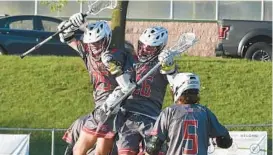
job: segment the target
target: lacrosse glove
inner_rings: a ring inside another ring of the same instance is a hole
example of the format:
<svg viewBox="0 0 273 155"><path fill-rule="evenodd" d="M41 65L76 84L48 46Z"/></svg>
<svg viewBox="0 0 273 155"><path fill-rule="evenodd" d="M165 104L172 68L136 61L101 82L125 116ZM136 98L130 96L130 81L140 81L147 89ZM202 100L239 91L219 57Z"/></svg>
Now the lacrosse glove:
<svg viewBox="0 0 273 155"><path fill-rule="evenodd" d="M73 26L71 26L63 31L64 32L59 33L59 37L61 42L64 43L69 43L74 37L74 31L78 29L72 25ZM70 22L68 21L64 21L60 23L57 28L59 32L61 30L70 24Z"/></svg>
<svg viewBox="0 0 273 155"><path fill-rule="evenodd" d="M107 51L108 52L103 52L101 55L101 59L102 63L106 66L107 70L113 75L118 75L122 74L122 68L119 62L115 61L111 53Z"/></svg>
<svg viewBox="0 0 273 155"><path fill-rule="evenodd" d="M230 137L229 133L227 136L224 136L216 137L216 143L218 147L226 149L230 147L232 145L233 141L234 140Z"/></svg>
<svg viewBox="0 0 273 155"><path fill-rule="evenodd" d="M174 62L174 56L173 56L171 51L165 50L164 50L158 55L158 59L161 65L161 71L160 69L161 74L171 74L175 72L176 70L176 66Z"/></svg>
<svg viewBox="0 0 273 155"><path fill-rule="evenodd" d="M132 78L131 77L130 73L126 73L128 72L121 74L121 75L116 77L116 80L120 87L121 87L121 91L125 94L129 94L131 89L131 92L134 91L135 87L136 89L136 84Z"/></svg>
<svg viewBox="0 0 273 155"><path fill-rule="evenodd" d="M160 139L158 136L147 136L146 138L145 136L146 147L145 145L145 150L146 154L151 155L158 155L162 145L164 142L161 140Z"/></svg>
<svg viewBox="0 0 273 155"><path fill-rule="evenodd" d="M75 27L78 29L83 26L84 26L85 20L85 18L82 13L77 13L73 14L69 19L69 22Z"/></svg>

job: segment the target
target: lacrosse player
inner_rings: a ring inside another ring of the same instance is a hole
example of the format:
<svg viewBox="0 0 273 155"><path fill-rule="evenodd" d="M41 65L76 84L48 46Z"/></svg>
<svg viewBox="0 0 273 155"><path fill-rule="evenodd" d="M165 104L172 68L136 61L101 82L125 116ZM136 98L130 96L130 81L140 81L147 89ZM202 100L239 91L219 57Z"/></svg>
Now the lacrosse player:
<svg viewBox="0 0 273 155"><path fill-rule="evenodd" d="M75 121L72 124L66 131L62 139L68 144L66 149L64 155L73 155L73 148L75 144L78 139L82 128L87 119L91 116L89 114L84 116L83 116L79 118ZM88 155L92 155L92 150L89 150L87 154Z"/></svg>
<svg viewBox="0 0 273 155"><path fill-rule="evenodd" d="M68 145L64 154L65 155L73 155L73 148L75 144L79 137L80 133L81 130L84 124L90 115L90 114L83 116L79 118L75 121L72 124L66 131L62 139L68 144ZM134 48L133 45L129 41L125 41L125 51L129 53L134 54L131 52L134 52ZM117 154L117 150L116 145L114 145L112 151L111 150L111 155L113 155ZM88 151L87 155L94 155L95 153L94 149L96 148L94 147Z"/></svg>
<svg viewBox="0 0 273 155"><path fill-rule="evenodd" d="M62 22L57 28L60 30L69 24L72 23L71 27L63 31L59 36L62 42L66 43L78 52L85 64L89 74L92 79L93 87L93 94L95 102L95 110L90 115L83 126L78 140L73 149L73 155L86 155L87 151L97 142L96 149L96 154L108 154L111 150L115 133L113 132L114 126L115 115L111 116L98 130L98 123L103 122L100 118L104 118L105 113L111 105L112 102L107 102L106 99L112 100L111 97L116 97L120 91L115 89L118 85L118 83L131 83L121 81L130 77L123 73L131 67L131 62L128 53L121 50L113 49L108 49L111 42L112 32L106 21L99 21L94 23L84 24L85 20L82 13L76 13L70 17L69 21ZM74 36L74 32L79 28L85 32L79 41ZM117 113L119 107L114 109Z"/></svg>
<svg viewBox="0 0 273 155"><path fill-rule="evenodd" d="M151 135L146 145L146 154L153 155L157 155L160 149L163 142L166 141L168 150L167 151L167 155L180 155L184 154L199 155L207 155L207 152L209 144L209 138L216 137L216 142L219 148L229 148L232 144L232 140L227 129L219 123L215 115L206 107L200 104L199 103L200 80L198 76L192 73L178 73L175 77L171 86L173 91L174 101L175 105L168 107L162 111L155 124Z"/></svg>
<svg viewBox="0 0 273 155"><path fill-rule="evenodd" d="M152 27L145 30L140 37L138 43L138 48L136 52L138 60L135 64L136 76L136 81L140 80L149 71L159 62L162 64L161 69L156 70L150 77L149 75L145 81L127 98L126 103L121 109L121 111L119 114L122 119L123 124L118 132L118 139L117 143L119 154L124 155L135 155L139 153L139 143L143 141L147 133L149 133L153 126L155 122L158 115L160 114L167 85L169 84L168 79L172 79L172 78L177 72L173 58L169 51L163 51L163 50L167 43L168 39L168 32L164 27L155 26L157 27ZM146 145L141 145L144 147Z"/></svg>

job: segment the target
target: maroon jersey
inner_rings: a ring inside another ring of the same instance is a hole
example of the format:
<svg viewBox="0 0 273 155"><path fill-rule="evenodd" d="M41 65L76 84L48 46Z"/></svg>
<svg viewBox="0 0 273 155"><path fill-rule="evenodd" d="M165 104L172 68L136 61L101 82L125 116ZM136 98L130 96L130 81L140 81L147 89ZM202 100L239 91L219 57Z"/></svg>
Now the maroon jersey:
<svg viewBox="0 0 273 155"><path fill-rule="evenodd" d="M162 107L168 81L166 75L160 73L160 68L158 68L154 73L144 80L144 82L134 91L132 95L128 97L124 106L125 109L129 111L142 114L156 118L160 113ZM159 61L153 61L149 62L143 63L138 63L135 65L136 75L136 81L138 81L152 69L158 62Z"/></svg>
<svg viewBox="0 0 273 155"><path fill-rule="evenodd" d="M153 130L152 135L157 136L162 141L166 141L168 148L167 155L180 155L184 154L191 155L207 155L208 148L209 142L209 138L220 136L224 136L228 134L228 130L222 125L218 121L217 117L209 109L202 105L198 104L193 104L191 105L173 105L164 109L161 113L154 126Z"/></svg>
<svg viewBox="0 0 273 155"><path fill-rule="evenodd" d="M93 96L95 101L96 107L102 104L112 92L118 84L115 79L116 76L111 74L101 60L95 60L91 53L86 52L82 42L81 41L77 41L77 50L83 59L93 84ZM130 61L130 57L127 52L120 50L114 49L110 49L112 50L107 51L115 61L119 63L119 64L122 68L123 71L129 70L132 66L132 62Z"/></svg>

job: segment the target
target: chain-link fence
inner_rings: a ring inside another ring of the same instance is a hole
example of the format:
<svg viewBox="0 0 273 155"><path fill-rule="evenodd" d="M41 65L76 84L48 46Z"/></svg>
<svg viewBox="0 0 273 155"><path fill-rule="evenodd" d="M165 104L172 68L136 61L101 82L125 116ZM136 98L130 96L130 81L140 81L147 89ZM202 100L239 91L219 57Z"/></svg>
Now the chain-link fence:
<svg viewBox="0 0 273 155"><path fill-rule="evenodd" d="M45 129L23 128L0 128L0 134L30 134L30 155L62 155L64 152L66 147L66 143L62 140L62 137L65 131L65 129ZM231 131L267 131L268 137L268 147L267 153L268 155L272 155L272 124L239 124L237 125L226 125L227 128Z"/></svg>

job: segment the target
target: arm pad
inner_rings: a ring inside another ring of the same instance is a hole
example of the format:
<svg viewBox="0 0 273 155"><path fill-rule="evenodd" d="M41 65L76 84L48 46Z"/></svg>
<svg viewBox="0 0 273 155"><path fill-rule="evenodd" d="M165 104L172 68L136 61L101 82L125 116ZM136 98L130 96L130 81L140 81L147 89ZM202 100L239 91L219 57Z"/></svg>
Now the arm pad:
<svg viewBox="0 0 273 155"><path fill-rule="evenodd" d="M149 154L150 155L158 155L159 152L161 148L161 146L163 143L163 141L158 138L160 137L154 136L148 136L146 139L146 145L145 152Z"/></svg>
<svg viewBox="0 0 273 155"><path fill-rule="evenodd" d="M233 141L233 140L230 136L229 134L225 136L216 137L216 143L218 147L226 149L230 147L232 145Z"/></svg>
<svg viewBox="0 0 273 155"><path fill-rule="evenodd" d="M134 87L136 84L133 80L130 74L128 73L123 73L125 74L121 74L121 75L116 77L116 80L120 87L121 87L121 91L126 94L127 93L128 93L130 89Z"/></svg>

